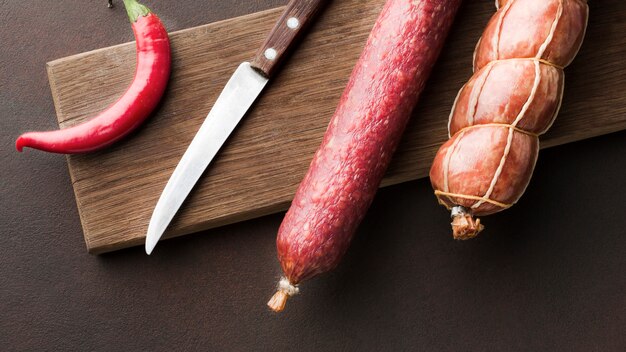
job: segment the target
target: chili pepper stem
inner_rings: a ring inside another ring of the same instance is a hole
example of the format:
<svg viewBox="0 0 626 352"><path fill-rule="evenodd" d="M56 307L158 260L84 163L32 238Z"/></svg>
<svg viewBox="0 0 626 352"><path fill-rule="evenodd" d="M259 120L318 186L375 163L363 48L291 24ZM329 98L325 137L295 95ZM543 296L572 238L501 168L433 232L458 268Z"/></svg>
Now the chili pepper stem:
<svg viewBox="0 0 626 352"><path fill-rule="evenodd" d="M143 16L147 16L151 12L149 8L141 4L135 0L123 0L126 9L128 14L129 19L131 23L135 23L139 17Z"/></svg>
<svg viewBox="0 0 626 352"><path fill-rule="evenodd" d="M451 211L453 235L455 240L466 240L471 239L477 236L485 227L480 223L480 219L474 219L471 210L461 206L455 206Z"/></svg>

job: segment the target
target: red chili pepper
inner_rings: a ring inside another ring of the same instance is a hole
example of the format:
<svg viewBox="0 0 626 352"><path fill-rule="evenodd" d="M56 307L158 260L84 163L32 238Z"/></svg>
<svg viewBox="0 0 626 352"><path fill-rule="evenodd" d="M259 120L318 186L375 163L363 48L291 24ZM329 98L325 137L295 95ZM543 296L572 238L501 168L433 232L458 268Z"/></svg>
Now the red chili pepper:
<svg viewBox="0 0 626 352"><path fill-rule="evenodd" d="M16 140L16 149L21 152L24 146L50 152L68 154L89 152L101 149L119 140L140 125L150 114L158 104L164 92L169 78L171 63L169 38L165 28L159 18L146 7L135 0L123 0L135 35L137 56L136 71L133 81L125 93L117 102L101 113L88 121L66 129L53 131L39 132L29 132L22 135Z"/></svg>

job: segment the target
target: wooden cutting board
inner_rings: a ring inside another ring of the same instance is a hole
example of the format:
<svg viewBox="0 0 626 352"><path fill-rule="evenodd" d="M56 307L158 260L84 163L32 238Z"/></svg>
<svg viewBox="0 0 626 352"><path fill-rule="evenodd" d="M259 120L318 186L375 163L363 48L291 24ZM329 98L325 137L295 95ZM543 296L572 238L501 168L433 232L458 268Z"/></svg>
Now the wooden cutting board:
<svg viewBox="0 0 626 352"><path fill-rule="evenodd" d="M211 165L169 228L166 237L177 236L285 210L315 151L384 0L342 0L331 3L278 76L269 86ZM149 219L162 189L228 78L240 62L250 59L283 10L279 8L172 33L173 73L164 101L156 113L139 131L105 151L87 155L67 156L68 163L88 250L92 253L101 253L143 243ZM620 130L626 128L626 35L626 4L620 0L607 0L591 3L591 19L584 47L576 61L567 71L565 98L561 113L553 128L541 141L544 148ZM383 185L390 185L426 176L435 151L447 138L447 118L456 93L470 76L472 51L486 23L495 10L492 1L466 1L440 60L432 76ZM133 76L134 44L128 43L49 62L47 67L60 127L65 128L81 122L109 105L123 92Z"/></svg>

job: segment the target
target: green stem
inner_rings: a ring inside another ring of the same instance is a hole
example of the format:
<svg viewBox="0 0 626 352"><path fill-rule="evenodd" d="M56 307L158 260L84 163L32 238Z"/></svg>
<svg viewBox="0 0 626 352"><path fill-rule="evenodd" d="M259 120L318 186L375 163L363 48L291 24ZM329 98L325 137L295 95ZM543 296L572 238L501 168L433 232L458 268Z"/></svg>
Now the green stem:
<svg viewBox="0 0 626 352"><path fill-rule="evenodd" d="M130 22L134 24L140 16L147 16L152 11L145 6L139 3L135 0L123 0L125 7L127 11Z"/></svg>

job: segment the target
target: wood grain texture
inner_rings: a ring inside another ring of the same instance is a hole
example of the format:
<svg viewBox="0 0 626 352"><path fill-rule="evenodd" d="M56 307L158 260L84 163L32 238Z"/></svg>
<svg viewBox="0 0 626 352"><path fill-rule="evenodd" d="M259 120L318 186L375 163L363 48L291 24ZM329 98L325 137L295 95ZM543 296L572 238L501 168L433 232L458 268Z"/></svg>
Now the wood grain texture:
<svg viewBox="0 0 626 352"><path fill-rule="evenodd" d="M384 1L333 1L313 26L296 51L231 137L214 163L209 167L166 233L166 237L178 236L279 211L286 209L320 141L353 67ZM229 77L240 62L251 59L284 8L272 10L172 33L173 65L171 82L160 109L140 130L106 151L88 155L68 156L68 163L88 250L92 253L101 253L143 243L151 212L170 175ZM563 108L551 131L542 140L542 147L548 147L626 129L626 109L623 92L626 88L626 5L593 7L586 41L576 61L566 70L567 80ZM468 1L460 11L457 22L385 179L382 185L390 185L426 176L437 149L447 138L447 118L456 93L471 74L472 51L486 23L495 10L491 1ZM128 43L49 62L48 73L60 126L67 127L80 122L109 105L123 92L133 75L134 44Z"/></svg>

